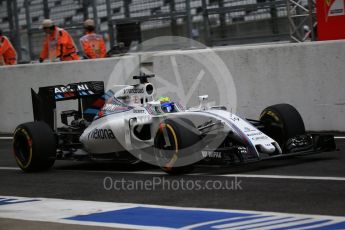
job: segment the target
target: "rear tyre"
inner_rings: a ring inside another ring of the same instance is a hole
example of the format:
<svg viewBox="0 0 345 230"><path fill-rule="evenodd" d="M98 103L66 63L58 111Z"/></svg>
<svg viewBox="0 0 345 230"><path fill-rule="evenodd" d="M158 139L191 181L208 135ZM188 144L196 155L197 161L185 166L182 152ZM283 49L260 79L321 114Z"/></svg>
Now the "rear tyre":
<svg viewBox="0 0 345 230"><path fill-rule="evenodd" d="M305 134L305 128L303 120L301 116L297 110L293 106L289 104L278 104L267 107L263 110L260 116L260 120L264 123L265 129L264 127L263 132L275 140L282 147L283 151L288 140L288 139L294 137Z"/></svg>
<svg viewBox="0 0 345 230"><path fill-rule="evenodd" d="M198 135L197 130L192 122L186 119L180 118L174 120L168 119L161 123L156 135L155 140L155 152L157 163L161 168L165 172L169 174L183 174L188 173L194 170L194 165L198 160L198 156L202 155L197 153L200 151L198 144L200 140L200 136ZM194 163L186 165L183 164L183 157L188 154L196 159ZM166 134L170 144L168 147L164 135ZM184 166L180 166L181 164Z"/></svg>
<svg viewBox="0 0 345 230"><path fill-rule="evenodd" d="M53 165L55 161L56 156L57 144L56 138L52 129L44 122L30 122L19 125L16 129L14 133L13 142L13 148L15 157L17 164L23 171L28 172L32 172L45 171L50 169Z"/></svg>

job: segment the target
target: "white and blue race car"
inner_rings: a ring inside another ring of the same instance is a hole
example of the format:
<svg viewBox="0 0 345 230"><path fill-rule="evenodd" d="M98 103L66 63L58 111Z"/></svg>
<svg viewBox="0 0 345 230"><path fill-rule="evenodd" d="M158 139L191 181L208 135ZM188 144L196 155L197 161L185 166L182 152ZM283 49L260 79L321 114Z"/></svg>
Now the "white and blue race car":
<svg viewBox="0 0 345 230"><path fill-rule="evenodd" d="M244 119L230 112L223 106L208 106L208 95L199 96L200 104L195 107L187 109L179 103L172 101L167 97L156 100L155 95L155 86L147 81L152 75L133 76L133 78L139 80L139 84L117 86L105 93L103 82L86 82L70 84L66 86L55 86L41 87L38 93L32 90L33 112L35 121L18 125L14 133L13 149L17 164L25 172L43 171L51 168L57 159L72 159L87 158L95 160L111 160L115 162L132 163L144 161L158 166L168 173L185 173L192 170L194 165L201 163L226 165L239 164L293 155L302 155L335 150L335 144L333 135L313 133L306 133L303 121L297 110L289 104L279 104L270 106L262 111L259 120ZM61 112L61 120L62 126L58 127L56 102L67 100L78 100L78 110L69 110Z"/></svg>

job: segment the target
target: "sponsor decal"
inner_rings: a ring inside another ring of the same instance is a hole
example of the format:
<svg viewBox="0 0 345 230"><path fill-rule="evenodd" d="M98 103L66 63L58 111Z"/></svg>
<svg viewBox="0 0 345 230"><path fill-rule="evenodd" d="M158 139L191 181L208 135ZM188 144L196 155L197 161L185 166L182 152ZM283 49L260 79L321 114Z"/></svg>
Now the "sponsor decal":
<svg viewBox="0 0 345 230"><path fill-rule="evenodd" d="M256 129L252 129L248 127L244 127L244 129L243 129L245 133L249 132L253 132L257 130Z"/></svg>
<svg viewBox="0 0 345 230"><path fill-rule="evenodd" d="M88 89L89 88L87 84L77 84L76 87L77 90L74 89L76 88L71 88L71 86L70 85L64 86L54 87L55 99L61 99L71 97L77 96L76 95L75 91L77 91L80 96L81 96L93 95L95 93Z"/></svg>
<svg viewBox="0 0 345 230"><path fill-rule="evenodd" d="M95 129L88 134L88 139L115 139L115 136L111 129Z"/></svg>
<svg viewBox="0 0 345 230"><path fill-rule="evenodd" d="M79 84L81 85L77 85L77 89L78 91L85 90L89 90L88 86L85 84Z"/></svg>
<svg viewBox="0 0 345 230"><path fill-rule="evenodd" d="M264 140L269 138L266 136L261 136L259 137L254 137L251 139L256 141L259 140Z"/></svg>
<svg viewBox="0 0 345 230"><path fill-rule="evenodd" d="M64 87L55 87L54 90L55 94L58 93L59 93L74 92L72 90L68 88L63 86Z"/></svg>
<svg viewBox="0 0 345 230"><path fill-rule="evenodd" d="M74 92L75 90L70 87L70 85L66 86L55 87L54 90L55 93L59 93ZM89 89L87 85L88 84L78 84L77 87L77 91L84 91L89 90Z"/></svg>
<svg viewBox="0 0 345 230"><path fill-rule="evenodd" d="M238 149L239 153L243 154L247 154L248 152L246 147L238 147Z"/></svg>
<svg viewBox="0 0 345 230"><path fill-rule="evenodd" d="M133 113L136 113L141 114L145 113L146 110L139 109L135 109L134 111L133 109Z"/></svg>
<svg viewBox="0 0 345 230"><path fill-rule="evenodd" d="M248 133L247 135L248 137L261 135L264 133L260 132L256 132L254 133Z"/></svg>
<svg viewBox="0 0 345 230"><path fill-rule="evenodd" d="M221 159L222 157L221 152L213 151L202 151L202 155L205 159L206 157L213 158Z"/></svg>
<svg viewBox="0 0 345 230"><path fill-rule="evenodd" d="M131 89L124 89L124 94L140 94L144 93L144 89L142 88L133 88Z"/></svg>
<svg viewBox="0 0 345 230"><path fill-rule="evenodd" d="M140 104L140 97L138 96L132 96L132 102L135 104Z"/></svg>

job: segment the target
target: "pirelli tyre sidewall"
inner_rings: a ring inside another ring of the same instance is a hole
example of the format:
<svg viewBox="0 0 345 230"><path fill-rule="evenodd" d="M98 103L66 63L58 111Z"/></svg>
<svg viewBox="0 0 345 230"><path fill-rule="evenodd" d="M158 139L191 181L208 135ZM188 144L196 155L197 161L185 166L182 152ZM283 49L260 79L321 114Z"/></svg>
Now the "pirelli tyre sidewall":
<svg viewBox="0 0 345 230"><path fill-rule="evenodd" d="M275 140L282 148L284 150L286 142L290 138L305 134L305 128L303 120L301 116L297 110L293 106L289 104L277 104L268 107L261 112L260 119L265 125L263 132Z"/></svg>
<svg viewBox="0 0 345 230"><path fill-rule="evenodd" d="M49 170L53 165L55 161L56 156L57 142L55 135L53 131L46 123L42 122L30 122L19 125L15 130L13 140L13 148L15 159L18 165L23 171L28 172L36 172Z"/></svg>
<svg viewBox="0 0 345 230"><path fill-rule="evenodd" d="M200 140L200 136L197 135L195 131L195 127L192 122L186 119L180 118L186 125L187 122L188 126L182 125L177 121L172 119L168 119L161 123L160 122L160 127L156 134L155 141L155 147L154 149L158 165L160 166L162 170L169 174L181 174L190 172L194 170L194 164L183 165L183 159L185 154L195 154L196 158L202 153L198 154L199 150L197 147L197 144ZM165 141L164 140L163 132L166 132L169 138L170 144L171 145L168 149L164 148ZM191 151L191 145L195 151Z"/></svg>

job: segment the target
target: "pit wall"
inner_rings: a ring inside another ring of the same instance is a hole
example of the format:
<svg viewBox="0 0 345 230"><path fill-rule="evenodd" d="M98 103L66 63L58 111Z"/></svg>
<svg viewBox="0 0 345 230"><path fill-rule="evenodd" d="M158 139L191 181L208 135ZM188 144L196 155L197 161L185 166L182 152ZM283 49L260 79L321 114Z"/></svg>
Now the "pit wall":
<svg viewBox="0 0 345 230"><path fill-rule="evenodd" d="M143 63L145 71L153 71L157 78L151 81L157 85L157 96L170 96L185 102L189 107L198 103L197 95L209 94L209 102L215 104L220 103L226 106L231 110L245 117L256 119L264 108L270 105L280 103L289 103L296 107L303 116L307 130L320 131L345 131L345 41L330 41L296 44L279 44L231 47L184 51L173 51L138 54L106 59L47 64L35 64L6 67L0 67L0 133L11 133L18 124L33 120L30 89L37 90L41 86L96 80L104 80L107 90L114 84L124 84L133 83L129 76L138 73L139 62ZM57 109L62 110L67 108L67 104L62 106L60 102Z"/></svg>

